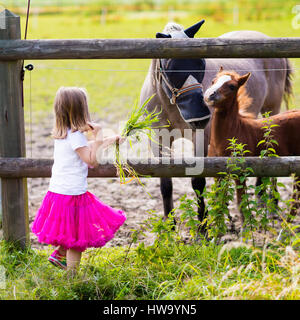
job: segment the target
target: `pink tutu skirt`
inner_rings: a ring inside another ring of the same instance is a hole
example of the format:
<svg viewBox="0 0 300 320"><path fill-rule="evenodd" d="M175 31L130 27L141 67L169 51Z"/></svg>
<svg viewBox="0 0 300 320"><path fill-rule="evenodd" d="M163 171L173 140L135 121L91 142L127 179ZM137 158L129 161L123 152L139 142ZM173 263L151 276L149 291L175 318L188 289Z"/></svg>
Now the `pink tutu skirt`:
<svg viewBox="0 0 300 320"><path fill-rule="evenodd" d="M37 213L31 228L32 232L36 234L39 242L49 244L56 246L60 245L67 249L71 248L79 251L83 251L89 247L101 247L114 237L114 235L126 219L124 212L113 208L103 203L95 196L89 192L79 195L64 195L55 193L48 191Z"/></svg>

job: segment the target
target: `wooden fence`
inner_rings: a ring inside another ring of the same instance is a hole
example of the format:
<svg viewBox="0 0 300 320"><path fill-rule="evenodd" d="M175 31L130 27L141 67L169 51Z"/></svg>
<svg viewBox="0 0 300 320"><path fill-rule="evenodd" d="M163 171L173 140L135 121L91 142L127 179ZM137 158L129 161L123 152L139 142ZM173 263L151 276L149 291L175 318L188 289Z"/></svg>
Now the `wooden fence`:
<svg viewBox="0 0 300 320"><path fill-rule="evenodd" d="M287 57L300 58L300 45L299 38L285 38L251 39L199 38L201 39L105 39L51 40L0 40L0 60L39 59L108 59L175 58L193 58L197 57L210 58L268 58Z"/></svg>
<svg viewBox="0 0 300 320"><path fill-rule="evenodd" d="M217 157L203 158L199 157L191 158L164 158L159 158L141 159L129 158L127 162L131 166L141 175L155 177L194 177L196 174L190 173L188 169L198 169L197 177L218 177L220 172L227 172L227 157ZM239 166L243 169L251 167L253 171L249 176L256 177L285 177L289 176L293 173L300 176L300 157L261 158L255 157L246 157L244 163ZM17 178L37 178L42 177L47 178L51 177L51 170L53 163L52 159L7 158L0 158L0 177L8 179ZM97 177L107 178L108 177L117 177L117 172L113 163L100 165L97 168L89 169L88 177L92 178Z"/></svg>
<svg viewBox="0 0 300 320"><path fill-rule="evenodd" d="M22 247L29 244L27 177L49 177L52 164L52 160L44 159L25 159L25 148L24 111L22 105L22 87L21 72L24 59L116 59L155 58L194 58L198 57L213 58L247 58L300 57L300 38L239 39L221 39L217 38L203 39L97 39L75 40L21 40L20 23L20 18L9 11L4 9L0 14L0 174L2 185L3 230L5 240L17 241ZM200 176L216 176L218 172L225 171L227 158L206 158L204 159L195 159L194 163L187 161L177 164L172 159L170 164L165 164L162 158L156 164L140 165L132 165L139 173L155 177L172 176L187 177L185 169L194 166L197 161L204 161L204 170ZM246 158L246 165L253 167L255 176L288 176L292 173L300 174L300 162L299 157L289 157L287 158L270 159ZM106 165L89 171L89 177L116 177L114 165Z"/></svg>

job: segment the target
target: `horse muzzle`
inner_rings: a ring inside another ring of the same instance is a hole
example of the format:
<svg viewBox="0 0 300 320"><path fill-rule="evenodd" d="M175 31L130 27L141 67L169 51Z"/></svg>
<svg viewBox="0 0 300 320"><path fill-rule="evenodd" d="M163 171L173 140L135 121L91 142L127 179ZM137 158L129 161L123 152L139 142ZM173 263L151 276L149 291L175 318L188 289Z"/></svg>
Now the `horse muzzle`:
<svg viewBox="0 0 300 320"><path fill-rule="evenodd" d="M205 129L205 128L207 125L210 119L210 117L208 118L203 120L197 121L189 122L190 127L194 130L199 129Z"/></svg>
<svg viewBox="0 0 300 320"><path fill-rule="evenodd" d="M176 98L176 105L183 119L190 125L192 129L204 129L208 123L210 119L211 115L210 111L206 103L204 102L202 90L203 89L199 88L182 94Z"/></svg>

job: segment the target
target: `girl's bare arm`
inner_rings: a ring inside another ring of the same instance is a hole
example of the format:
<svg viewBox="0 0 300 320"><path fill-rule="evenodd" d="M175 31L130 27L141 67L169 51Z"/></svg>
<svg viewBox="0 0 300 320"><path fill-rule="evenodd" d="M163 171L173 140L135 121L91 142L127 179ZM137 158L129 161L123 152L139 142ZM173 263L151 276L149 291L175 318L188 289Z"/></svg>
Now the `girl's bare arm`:
<svg viewBox="0 0 300 320"><path fill-rule="evenodd" d="M101 148L105 148L110 145L116 142L117 141L122 142L122 138L118 135L115 136L107 137L101 140L102 139L97 139L89 142L87 146L76 149L76 151L80 158L86 163L90 166L94 167L98 165L97 159L96 157L98 148L101 147Z"/></svg>

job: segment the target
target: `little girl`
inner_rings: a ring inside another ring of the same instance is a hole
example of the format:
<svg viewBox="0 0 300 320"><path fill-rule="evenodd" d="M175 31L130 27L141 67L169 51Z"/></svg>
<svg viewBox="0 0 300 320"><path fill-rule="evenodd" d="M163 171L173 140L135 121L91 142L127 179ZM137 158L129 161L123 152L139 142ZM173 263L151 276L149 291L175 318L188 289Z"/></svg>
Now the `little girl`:
<svg viewBox="0 0 300 320"><path fill-rule="evenodd" d="M124 212L110 207L102 202L94 195L87 191L87 184L88 166L97 166L96 155L98 147L103 148L117 141L121 143L123 139L118 135L103 139L98 137L101 129L99 125L90 122L86 92L82 89L75 87L61 87L57 92L54 103L55 123L53 131L54 143L54 161L49 189L37 213L31 229L37 236L39 242L58 246L48 259L51 263L64 269L74 270L79 266L82 252L89 247L102 247L111 239L126 219ZM92 130L95 140L88 142L83 132Z"/></svg>

